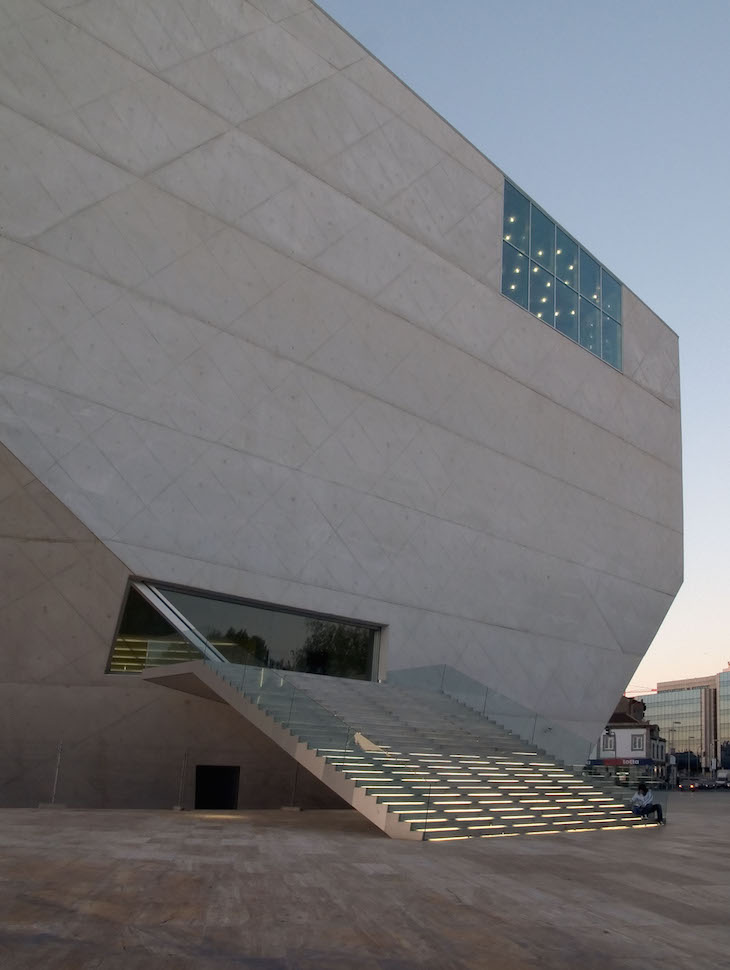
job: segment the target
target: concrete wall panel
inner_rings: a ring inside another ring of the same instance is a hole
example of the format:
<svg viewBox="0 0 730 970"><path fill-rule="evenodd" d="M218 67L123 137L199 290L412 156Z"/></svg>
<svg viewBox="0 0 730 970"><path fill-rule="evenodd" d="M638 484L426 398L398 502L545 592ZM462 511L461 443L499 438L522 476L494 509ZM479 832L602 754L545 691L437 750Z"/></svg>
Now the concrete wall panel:
<svg viewBox="0 0 730 970"><path fill-rule="evenodd" d="M162 689L127 677L111 676L104 673L128 579L128 569L15 458L0 445L0 627L2 631L3 678L0 687L0 804L8 807L51 801L59 743L62 749L55 801L72 806L103 807L171 807L178 802L184 762L188 769L182 778L184 807L193 807L195 764L232 764L241 767L240 807L277 808L295 798L296 804L312 807L341 806L340 800L304 770L294 776L295 766L281 750L227 706Z"/></svg>
<svg viewBox="0 0 730 970"><path fill-rule="evenodd" d="M65 666L76 687L104 664L111 635L104 610L119 610L119 589L84 608L100 556L137 575L384 624L391 668L447 662L543 713L568 718L587 737L593 737L649 643L681 581L681 459L676 336L632 294L624 290L624 374L617 372L504 298L500 293L502 174L308 0L191 4L184 0L95 0L67 5L59 0L0 22L0 153L0 262L1 295L0 433L7 447L88 534L93 554L77 563L54 545L46 566L64 572L49 588L44 559L23 554L8 572L7 615L16 632L33 619L33 595L70 618L56 656L52 630L38 620L29 654L13 640L12 663L32 682ZM27 497L19 494L6 508L16 537L24 535Z"/></svg>

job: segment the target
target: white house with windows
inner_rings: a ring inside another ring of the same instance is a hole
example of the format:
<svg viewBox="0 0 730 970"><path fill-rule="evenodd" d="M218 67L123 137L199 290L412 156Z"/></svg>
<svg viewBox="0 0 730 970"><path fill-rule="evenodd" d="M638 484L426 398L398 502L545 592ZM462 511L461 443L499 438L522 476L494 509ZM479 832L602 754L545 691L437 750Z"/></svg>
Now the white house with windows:
<svg viewBox="0 0 730 970"><path fill-rule="evenodd" d="M592 753L591 765L611 769L638 769L628 774L638 774L657 773L664 768L666 755L666 741L660 735L659 727L644 719L645 706L640 699L622 697Z"/></svg>
<svg viewBox="0 0 730 970"><path fill-rule="evenodd" d="M665 760L665 742L662 738L653 736L652 729L658 734L657 726L648 724L643 725L639 724L616 726L610 726L599 739L596 752L596 758L592 759L593 763L608 765L663 765Z"/></svg>

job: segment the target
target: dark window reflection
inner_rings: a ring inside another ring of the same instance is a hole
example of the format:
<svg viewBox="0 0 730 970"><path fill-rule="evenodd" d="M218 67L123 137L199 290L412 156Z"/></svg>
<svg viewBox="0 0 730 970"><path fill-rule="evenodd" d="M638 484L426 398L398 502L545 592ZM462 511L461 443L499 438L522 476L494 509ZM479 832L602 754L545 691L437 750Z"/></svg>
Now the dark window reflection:
<svg viewBox="0 0 730 970"><path fill-rule="evenodd" d="M535 263L530 263L530 312L550 325L554 325L554 277Z"/></svg>
<svg viewBox="0 0 730 970"><path fill-rule="evenodd" d="M556 235L556 275L562 282L568 284L576 291L578 287L578 245L558 227Z"/></svg>
<svg viewBox="0 0 730 970"><path fill-rule="evenodd" d="M550 271L554 271L555 224L550 220L539 210L532 206L530 245L530 252L531 258Z"/></svg>
<svg viewBox="0 0 730 970"><path fill-rule="evenodd" d="M600 305L600 268L598 263L584 251L580 250L580 295Z"/></svg>
<svg viewBox="0 0 730 970"><path fill-rule="evenodd" d="M580 301L580 319L579 340L581 345L600 357L600 310L586 300L581 298Z"/></svg>
<svg viewBox="0 0 730 970"><path fill-rule="evenodd" d="M556 285L555 326L558 330L575 341L578 339L578 296L572 289L558 281Z"/></svg>
<svg viewBox="0 0 730 970"><path fill-rule="evenodd" d="M508 243L503 243L503 263L502 292L507 296L527 309L528 299L528 262L526 257L511 247Z"/></svg>
<svg viewBox="0 0 730 970"><path fill-rule="evenodd" d="M372 674L375 634L373 628L270 609L239 602L158 587L161 592L229 662L359 679L370 679Z"/></svg>
<svg viewBox="0 0 730 970"><path fill-rule="evenodd" d="M502 293L536 316L619 370L622 366L622 285L533 203L509 183L505 181L504 198L504 230L502 276Z"/></svg>
<svg viewBox="0 0 730 970"><path fill-rule="evenodd" d="M109 673L138 672L149 667L201 659L201 653L191 645L141 596L132 588L129 593L109 664Z"/></svg>
<svg viewBox="0 0 730 970"><path fill-rule="evenodd" d="M607 271L602 270L602 306L603 310L617 321L621 321L621 286Z"/></svg>
<svg viewBox="0 0 730 970"><path fill-rule="evenodd" d="M610 317L604 313L602 323L602 350L601 355L604 360L619 370L621 365L621 327Z"/></svg>
<svg viewBox="0 0 730 970"><path fill-rule="evenodd" d="M504 207L504 231L503 238L513 246L526 253L528 253L530 204L529 200L507 182L505 182Z"/></svg>

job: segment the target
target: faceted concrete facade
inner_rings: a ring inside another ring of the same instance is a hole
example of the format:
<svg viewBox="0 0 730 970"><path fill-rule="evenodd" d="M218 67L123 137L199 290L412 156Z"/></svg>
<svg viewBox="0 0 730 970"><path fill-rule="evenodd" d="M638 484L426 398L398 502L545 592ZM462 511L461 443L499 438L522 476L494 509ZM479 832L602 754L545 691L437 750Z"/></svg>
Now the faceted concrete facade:
<svg viewBox="0 0 730 970"><path fill-rule="evenodd" d="M4 689L27 714L6 724L3 743L16 753L24 736L57 738L47 699L61 686L73 686L78 719L97 730L99 688L130 745L142 746L167 718L174 735L192 702L214 719L226 716L212 702L165 699L160 689L102 675L127 577L134 575L383 624L384 670L446 663L593 739L647 648L682 581L682 510L677 336L628 290L623 291L624 374L617 372L500 295L503 174L308 0L0 0L0 434L15 487L0 508L10 552L2 606L16 617L3 640ZM64 514L70 543L56 544L54 517L37 519L22 511L41 494ZM236 748L246 729L230 722L223 746ZM22 620L48 609L44 630ZM63 620L71 597L79 629ZM107 762L91 771L115 775Z"/></svg>
<svg viewBox="0 0 730 970"><path fill-rule="evenodd" d="M134 677L120 679L104 676L104 663L114 631L130 571L3 447L0 446L0 619L4 678L0 686L0 804L7 806L50 801L55 793L56 801L67 804L124 807L194 805L196 764L240 766L239 804L243 807L279 808L294 796L298 803L322 807L341 807L343 802L314 777L302 771L277 746L227 706L171 691L156 690Z"/></svg>

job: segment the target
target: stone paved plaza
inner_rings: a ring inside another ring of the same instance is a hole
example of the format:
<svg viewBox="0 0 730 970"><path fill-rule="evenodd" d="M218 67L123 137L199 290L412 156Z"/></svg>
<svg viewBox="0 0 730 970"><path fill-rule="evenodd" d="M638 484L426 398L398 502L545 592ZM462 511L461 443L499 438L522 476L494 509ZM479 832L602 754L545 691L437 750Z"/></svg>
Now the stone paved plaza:
<svg viewBox="0 0 730 970"><path fill-rule="evenodd" d="M196 813L49 810L4 810L0 812L0 965L5 970L340 970L512 970L572 968L583 970L679 970L726 966L730 952L730 792L671 796L668 826L618 832L597 832L437 844L396 842L386 838L353 811Z"/></svg>

